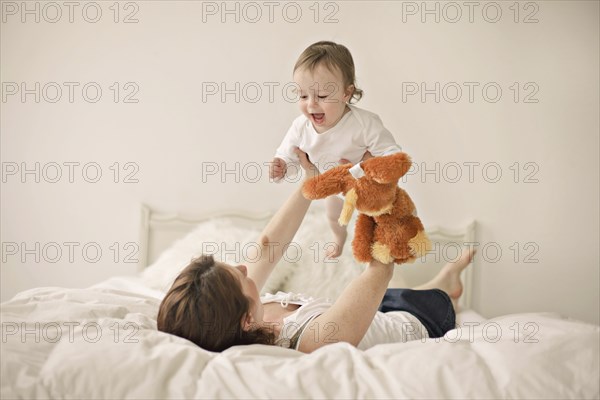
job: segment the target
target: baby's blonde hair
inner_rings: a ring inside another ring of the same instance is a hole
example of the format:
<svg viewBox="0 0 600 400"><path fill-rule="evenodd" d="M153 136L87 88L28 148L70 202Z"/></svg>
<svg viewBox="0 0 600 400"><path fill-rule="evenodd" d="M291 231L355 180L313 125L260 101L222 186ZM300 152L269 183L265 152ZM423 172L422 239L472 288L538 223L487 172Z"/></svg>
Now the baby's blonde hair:
<svg viewBox="0 0 600 400"><path fill-rule="evenodd" d="M301 68L305 68L312 73L319 65L323 65L332 72L338 70L341 72L344 86L343 91L352 84L354 88L349 101L352 104L352 100L359 101L363 95L363 91L356 86L355 68L352 56L350 52L345 46L329 41L319 41L307 47L299 57L294 67L294 73Z"/></svg>

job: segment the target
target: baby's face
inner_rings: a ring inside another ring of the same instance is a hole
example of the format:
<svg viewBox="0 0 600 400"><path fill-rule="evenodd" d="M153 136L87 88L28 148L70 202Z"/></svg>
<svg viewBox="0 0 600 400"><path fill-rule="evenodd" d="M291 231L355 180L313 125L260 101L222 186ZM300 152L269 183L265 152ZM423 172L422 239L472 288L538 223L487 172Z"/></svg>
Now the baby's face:
<svg viewBox="0 0 600 400"><path fill-rule="evenodd" d="M344 88L341 73L337 70L333 72L322 65L318 65L313 72L306 69L298 69L294 74L294 80L298 87L299 106L304 115L311 121L315 129L319 133L323 133L336 125L340 120L346 111L346 103L350 98L352 87Z"/></svg>

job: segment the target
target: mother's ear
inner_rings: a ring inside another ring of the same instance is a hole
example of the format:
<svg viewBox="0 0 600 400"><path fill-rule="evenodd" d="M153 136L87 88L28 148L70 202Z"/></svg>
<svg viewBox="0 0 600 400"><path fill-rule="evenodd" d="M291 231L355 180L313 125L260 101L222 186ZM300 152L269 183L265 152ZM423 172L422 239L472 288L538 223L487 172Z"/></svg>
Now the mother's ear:
<svg viewBox="0 0 600 400"><path fill-rule="evenodd" d="M412 165L412 162L410 158L406 153L401 152L386 156L375 157L362 162L361 164L366 176L378 183L385 184L397 182L401 177L405 175Z"/></svg>
<svg viewBox="0 0 600 400"><path fill-rule="evenodd" d="M251 331L256 325L256 321L250 312L248 312L242 317L241 326L242 326L242 330L247 331Z"/></svg>

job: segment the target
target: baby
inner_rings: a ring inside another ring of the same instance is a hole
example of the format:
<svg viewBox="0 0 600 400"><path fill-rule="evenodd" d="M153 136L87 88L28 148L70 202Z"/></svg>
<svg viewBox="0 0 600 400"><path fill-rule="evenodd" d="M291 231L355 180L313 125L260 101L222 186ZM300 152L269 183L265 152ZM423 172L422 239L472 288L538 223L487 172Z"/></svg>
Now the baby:
<svg viewBox="0 0 600 400"><path fill-rule="evenodd" d="M353 99L357 101L361 98L363 93L355 84L355 68L351 54L345 46L327 41L321 41L311 45L301 54L294 67L293 78L297 86L300 110L303 114L294 120L277 151L270 167L270 177L274 180L280 180L285 176L288 164L299 162L293 148L298 147L307 154L311 162L322 172L341 163L350 163L355 164L365 157L386 155L401 151L390 132L385 128L377 115L350 104ZM334 234L334 246L330 246L326 256L333 259L341 254L347 236L346 227L339 226L338 219L344 203L340 196L331 196L326 199L326 210L329 223Z"/></svg>

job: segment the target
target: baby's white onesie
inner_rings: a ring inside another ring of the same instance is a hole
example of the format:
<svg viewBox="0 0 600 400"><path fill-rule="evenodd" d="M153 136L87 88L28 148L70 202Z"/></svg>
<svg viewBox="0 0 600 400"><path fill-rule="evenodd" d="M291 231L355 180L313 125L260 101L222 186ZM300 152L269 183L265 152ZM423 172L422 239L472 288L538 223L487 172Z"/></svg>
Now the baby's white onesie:
<svg viewBox="0 0 600 400"><path fill-rule="evenodd" d="M293 122L277 151L275 156L284 160L289 168L290 164L295 164L298 168L298 159L294 151L295 145L308 154L310 160L322 173L338 164L339 160L343 158L347 159L353 164L359 163L367 149L374 156L379 156L391 154L402 151L401 147L396 143L390 131L384 127L380 118L375 114L352 105L348 105L350 111L343 115L341 119L335 126L323 133L316 132L310 120L304 115L297 117Z"/></svg>

